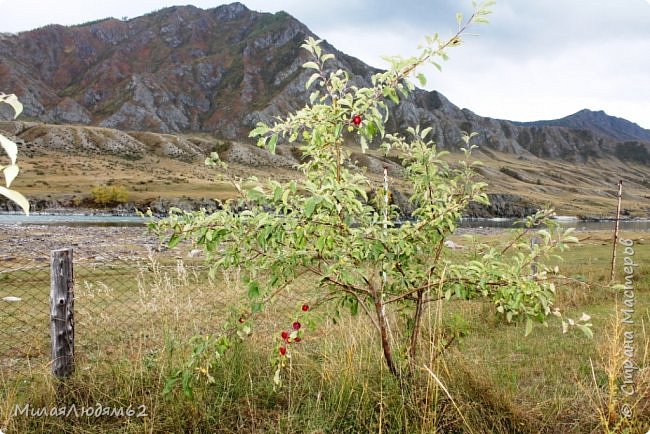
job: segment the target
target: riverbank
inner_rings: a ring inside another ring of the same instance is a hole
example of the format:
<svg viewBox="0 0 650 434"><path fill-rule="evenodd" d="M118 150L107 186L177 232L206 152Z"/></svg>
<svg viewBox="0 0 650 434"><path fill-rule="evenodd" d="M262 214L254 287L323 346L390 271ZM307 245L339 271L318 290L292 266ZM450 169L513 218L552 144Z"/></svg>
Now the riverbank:
<svg viewBox="0 0 650 434"><path fill-rule="evenodd" d="M202 198L196 199L185 196L177 198L158 198L135 202L129 202L110 206L98 207L89 199L80 200L74 196L58 199L31 199L30 204L30 210L33 215L67 215L132 217L139 216L141 212L151 211L154 216L161 217L167 216L169 209L176 208L187 211L204 209L208 212L213 212L220 209L220 203L217 199ZM507 194L490 194L490 205L482 205L472 202L466 209L463 217L467 219L518 219L535 213L540 208L520 196ZM557 219L561 221L599 222L606 221L615 221L615 215L585 215L579 214L574 216L558 216ZM412 206L407 197L398 191L393 196L395 203L402 211L403 218L408 218L412 210ZM22 213L13 202L0 199L0 216ZM624 211L622 221L645 221L650 219L650 215L643 217L634 217Z"/></svg>

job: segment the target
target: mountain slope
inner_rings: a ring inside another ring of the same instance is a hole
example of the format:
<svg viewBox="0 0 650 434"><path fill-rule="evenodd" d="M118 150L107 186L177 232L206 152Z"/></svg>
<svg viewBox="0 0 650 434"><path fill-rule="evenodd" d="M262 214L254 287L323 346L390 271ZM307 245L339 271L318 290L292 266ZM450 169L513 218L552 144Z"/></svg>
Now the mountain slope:
<svg viewBox="0 0 650 434"><path fill-rule="evenodd" d="M560 119L528 122L515 122L516 125L529 126L556 126L577 129L596 131L615 140L624 141L645 141L650 142L650 130L644 129L637 124L621 118L608 115L603 111L595 111L585 109Z"/></svg>
<svg viewBox="0 0 650 434"><path fill-rule="evenodd" d="M205 11L192 6L172 7L124 22L113 18L77 27L49 26L16 35L5 35L0 41L0 87L18 93L25 105L24 116L47 122L92 124L100 126L165 132L178 131L217 131L220 135L233 138L243 133L242 124L250 125L254 119L242 120L250 113L267 107L273 98L275 105L287 109L298 107L297 102L305 100L304 89L296 85L298 76L305 74L300 67L306 58L299 46L311 32L303 25L285 13L265 14L250 11L238 2ZM368 77L372 70L357 60L339 55L339 66Z"/></svg>
<svg viewBox="0 0 650 434"><path fill-rule="evenodd" d="M53 123L94 125L119 129L161 132L206 132L222 138L246 140L248 131L259 121L271 121L273 117L302 107L309 99L304 84L309 74L300 67L308 58L300 46L306 37L314 35L306 26L284 12L273 14L253 12L238 2L206 10L191 6L171 7L126 21L113 18L71 27L52 25L15 35L0 34L0 89L17 93L25 105L24 115L27 119ZM650 165L650 131L635 129L603 114L575 116L562 122L521 124L481 117L466 109L460 109L436 91L416 90L410 98L392 110L389 129L395 130L418 124L433 127L434 138L440 148L457 149L464 131L479 132L474 142L487 150L511 153L524 160L539 157L583 163L604 158L615 158ZM332 67L350 71L352 80L357 85L367 84L376 70L324 43L324 50L338 56Z"/></svg>
<svg viewBox="0 0 650 434"><path fill-rule="evenodd" d="M300 161L300 151L294 146L279 146L275 155L250 144L217 139L208 134L168 134L133 131L126 132L108 128L72 125L52 125L20 122L0 122L0 131L19 143L21 172L13 186L28 196L34 210L82 206L91 206L90 193L93 187L102 184L123 186L129 194L130 206L120 207L121 212L132 212L134 206L143 209L150 207L162 214L170 205L185 208L215 208L214 198L227 199L237 193L222 171L206 167L203 163L206 153L218 152L222 160L228 162L232 175L239 177L254 176L286 181L302 176L294 167ZM616 159L600 159L578 164L535 157L520 158L513 154L484 149L478 156L483 164L478 170L480 177L488 183L492 206L487 208L472 206L466 212L472 216L521 216L532 212L535 207L551 204L561 214L597 216L611 216L615 208L618 179L624 179L623 209L627 215L650 216L650 183L647 167L636 163L623 163ZM377 188L383 184L383 168L387 166L394 199L406 214L411 207L407 200L409 188L401 178L402 170L396 159L383 157L377 149L361 155L357 146L352 146L352 157L356 164L366 169L371 181L370 188ZM14 209L12 203L0 199L0 209ZM449 161L454 162L459 155L449 154Z"/></svg>

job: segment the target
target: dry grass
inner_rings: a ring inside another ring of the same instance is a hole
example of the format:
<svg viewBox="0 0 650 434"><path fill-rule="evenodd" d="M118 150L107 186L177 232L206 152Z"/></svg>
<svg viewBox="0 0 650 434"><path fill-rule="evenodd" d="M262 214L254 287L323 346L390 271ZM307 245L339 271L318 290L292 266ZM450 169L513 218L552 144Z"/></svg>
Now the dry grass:
<svg viewBox="0 0 650 434"><path fill-rule="evenodd" d="M551 322L549 329L539 326L526 338L522 326L505 324L488 303L459 301L429 305L420 353L412 379L401 385L390 375L379 356L379 345L373 330L364 317L341 316L336 323L326 318L304 335L304 341L291 349L291 362L284 374L284 388L273 392L273 369L269 361L279 340L279 331L291 323L300 304L308 298L304 284L288 289L288 294L260 317L251 335L229 352L213 370L214 384L199 383L192 400L176 389L168 398L161 394L167 377L187 360L191 348L185 338L198 330L191 319L208 313L197 310L199 305L173 296L183 287L192 286L200 297L216 298L226 309L214 318L215 331L229 312L240 313L237 294L242 291L235 271L209 283L204 276L194 276L181 263L167 273L151 260L137 287L143 312L155 312L159 320L145 324L136 332L113 337L110 348L101 346L81 353L77 373L68 383L66 402L92 406L99 402L106 406L147 405L147 418L112 418L69 420L62 418L29 418L11 415L16 405L57 406L56 387L45 364L35 366L21 378L1 377L0 427L9 432L131 433L148 432L298 432L550 433L626 432L644 434L650 426L650 334L650 254L645 233L624 234L635 240L636 260L640 265L636 276L635 353L637 395L630 399L620 394L621 362L620 293L604 285L609 247L606 233L579 233L585 240L581 246L569 251L562 268L571 279L559 287L558 303L570 316L579 317L583 311L592 314L595 336L592 340L575 331L563 336L558 322ZM459 336L455 344L439 356L441 342L453 335ZM100 320L86 324L86 333L105 329ZM620 411L622 404L630 403L634 418L624 418ZM398 327L392 327L393 339L399 343ZM394 323L402 321L399 315L391 316Z"/></svg>
<svg viewBox="0 0 650 434"><path fill-rule="evenodd" d="M483 176L488 183L490 192L516 194L526 198L539 205L551 204L560 215L611 216L620 178L624 180L623 208L633 210L638 215L647 216L650 212L648 201L648 167L635 164L621 162L613 159L590 161L584 164L575 164L559 160L549 160L532 157L521 159L514 155L491 151L487 153L478 152L477 157L485 165L481 170ZM502 168L507 168L506 172L515 174L515 177L502 172Z"/></svg>

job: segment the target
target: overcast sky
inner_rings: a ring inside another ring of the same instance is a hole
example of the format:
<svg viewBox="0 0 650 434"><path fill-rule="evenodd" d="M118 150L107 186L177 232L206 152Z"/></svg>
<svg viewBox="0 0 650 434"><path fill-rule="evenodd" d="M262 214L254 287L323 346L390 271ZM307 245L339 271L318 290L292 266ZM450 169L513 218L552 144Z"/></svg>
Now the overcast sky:
<svg viewBox="0 0 650 434"><path fill-rule="evenodd" d="M520 121L560 118L584 108L599 110L630 120L650 130L650 0L497 0L489 25L472 28L479 36L466 38L464 46L450 52L450 60L443 65L443 72L428 71L428 87L437 89L458 106L468 108L480 115ZM455 12L470 12L471 0L340 0L315 1L295 0L242 0L250 9L267 12L286 11L304 23L315 33L341 50L377 67L386 67L381 55L413 53L425 34L450 35L455 29ZM100 1L76 0L0 0L0 32L15 32L32 29L47 24L76 24L109 16L132 18L167 6L189 4L206 9L230 2L215 0L116 0Z"/></svg>

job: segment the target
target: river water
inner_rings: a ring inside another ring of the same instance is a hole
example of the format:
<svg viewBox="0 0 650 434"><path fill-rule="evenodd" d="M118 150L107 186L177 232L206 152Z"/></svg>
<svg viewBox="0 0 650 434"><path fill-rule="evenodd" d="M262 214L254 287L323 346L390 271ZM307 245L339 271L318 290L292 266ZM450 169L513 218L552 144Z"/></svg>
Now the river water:
<svg viewBox="0 0 650 434"><path fill-rule="evenodd" d="M142 217L136 216L93 215L69 214L31 214L28 216L21 214L0 214L0 224L39 225L68 226L143 226L148 220Z"/></svg>
<svg viewBox="0 0 650 434"><path fill-rule="evenodd" d="M21 214L0 214L0 224L39 225L73 226L143 226L149 220L143 217L133 216L93 215L71 214L32 214L28 216ZM567 227L574 227L581 230L614 230L614 221L580 221L574 218L564 217L557 220L560 224ZM512 228L516 219L495 218L493 219L463 219L459 226L466 228ZM650 231L650 219L638 220L621 220L620 225L621 230L632 231Z"/></svg>

